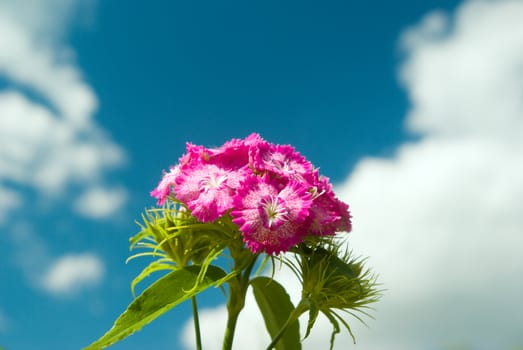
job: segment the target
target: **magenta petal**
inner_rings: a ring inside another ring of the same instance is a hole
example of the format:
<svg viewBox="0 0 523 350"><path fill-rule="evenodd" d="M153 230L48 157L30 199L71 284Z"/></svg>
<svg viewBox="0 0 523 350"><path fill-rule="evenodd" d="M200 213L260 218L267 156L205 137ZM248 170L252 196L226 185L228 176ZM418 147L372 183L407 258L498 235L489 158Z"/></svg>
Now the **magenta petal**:
<svg viewBox="0 0 523 350"><path fill-rule="evenodd" d="M276 145L263 140L258 134L252 134L244 139L233 139L216 148L210 149L189 143L186 144L186 152L179 160L179 164L164 175L159 184L151 193L161 206L171 194L189 209L194 217L203 222L213 222L229 211L234 224L238 225L247 246L253 251L274 254L286 251L294 245L302 241L305 235L333 235L337 232L352 230L351 219L348 205L336 198L328 178L320 177L317 169L290 145Z"/></svg>
<svg viewBox="0 0 523 350"><path fill-rule="evenodd" d="M212 164L200 164L192 168L188 168L184 169L176 181L175 192L177 199L186 204L196 218L203 222L210 222L215 220L233 207L233 198L235 194L235 190L245 175L240 172L227 171Z"/></svg>
<svg viewBox="0 0 523 350"><path fill-rule="evenodd" d="M290 145L276 145L266 142L261 142L251 155L253 166L258 170L263 172L267 171L275 173L287 179L303 182L312 173L313 169L312 164L302 156Z"/></svg>
<svg viewBox="0 0 523 350"><path fill-rule="evenodd" d="M172 167L168 173L165 173L162 179L159 183L157 187L150 193L151 196L158 199L158 205L163 205L168 197L171 193L172 187L175 184L177 176L179 175L179 166L174 166L176 167Z"/></svg>
<svg viewBox="0 0 523 350"><path fill-rule="evenodd" d="M333 192L329 190L323 190L319 196L314 199L310 211L310 215L308 219L308 230L310 234L324 236L333 235L337 232L345 231L346 232L350 232L351 228L351 223L349 210L349 206L345 203L336 198Z"/></svg>
<svg viewBox="0 0 523 350"><path fill-rule="evenodd" d="M212 149L209 150L209 157L208 162L216 165L221 168L227 169L236 170L249 166L249 154L252 148L256 147L259 143L264 142L258 134L253 133L245 139L233 139L227 142L218 148Z"/></svg>
<svg viewBox="0 0 523 350"><path fill-rule="evenodd" d="M248 247L255 252L262 252L273 254L285 251L302 240L303 234L301 224L306 218L312 202L309 194L305 188L298 183L292 182L281 188L281 183L271 180L269 176L260 177L249 176L242 184L234 200L234 209L231 213L234 223L240 226L240 230Z"/></svg>

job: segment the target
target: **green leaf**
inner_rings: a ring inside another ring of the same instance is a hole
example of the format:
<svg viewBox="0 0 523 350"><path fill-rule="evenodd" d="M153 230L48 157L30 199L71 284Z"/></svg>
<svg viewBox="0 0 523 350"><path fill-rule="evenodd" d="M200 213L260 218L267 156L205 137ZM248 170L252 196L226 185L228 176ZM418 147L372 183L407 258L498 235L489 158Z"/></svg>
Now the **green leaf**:
<svg viewBox="0 0 523 350"><path fill-rule="evenodd" d="M189 266L172 272L164 276L149 287L129 305L126 311L121 314L112 327L105 335L84 349L85 350L93 350L102 349L119 341L139 330L144 326L182 302L212 286L217 286L226 281L231 276L226 274L223 270L213 265L207 267L206 275L194 289L200 270L200 266Z"/></svg>
<svg viewBox="0 0 523 350"><path fill-rule="evenodd" d="M265 322L266 327L272 339L278 336L281 330L286 327L283 334L278 342L276 343L274 348L278 350L301 350L301 344L300 340L298 316L288 294L280 284L271 278L263 277L257 277L250 281L252 286L254 295ZM290 319L291 323L286 322ZM289 318L292 316L295 320Z"/></svg>
<svg viewBox="0 0 523 350"><path fill-rule="evenodd" d="M160 259L150 263L138 276L134 278L131 284L131 291L134 298L135 294L135 286L139 283L144 279L149 276L154 272L165 270L175 270L175 266L166 262L172 261L168 259Z"/></svg>

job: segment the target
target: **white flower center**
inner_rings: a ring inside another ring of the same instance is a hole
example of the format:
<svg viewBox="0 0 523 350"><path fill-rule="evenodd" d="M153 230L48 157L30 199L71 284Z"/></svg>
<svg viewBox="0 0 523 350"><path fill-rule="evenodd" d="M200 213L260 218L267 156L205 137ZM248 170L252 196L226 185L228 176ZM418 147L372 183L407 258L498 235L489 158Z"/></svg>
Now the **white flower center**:
<svg viewBox="0 0 523 350"><path fill-rule="evenodd" d="M201 180L200 186L202 190L206 192L212 189L216 189L221 187L223 183L227 180L227 175L223 174L222 175L216 176L216 174L210 174Z"/></svg>
<svg viewBox="0 0 523 350"><path fill-rule="evenodd" d="M286 217L287 211L278 198L273 196L270 196L262 201L265 225L269 228L271 228L274 226L278 226L285 221L286 221Z"/></svg>

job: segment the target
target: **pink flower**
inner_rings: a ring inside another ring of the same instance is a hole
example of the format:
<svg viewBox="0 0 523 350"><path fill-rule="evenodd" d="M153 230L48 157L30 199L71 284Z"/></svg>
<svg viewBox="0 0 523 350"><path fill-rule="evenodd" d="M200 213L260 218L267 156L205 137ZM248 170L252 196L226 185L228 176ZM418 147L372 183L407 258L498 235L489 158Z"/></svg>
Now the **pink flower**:
<svg viewBox="0 0 523 350"><path fill-rule="evenodd" d="M328 178L320 177L317 169L290 145L276 145L263 140L258 134L253 133L244 139L232 139L219 147L211 149L189 143L186 144L186 152L179 160L179 164L171 168L150 195L158 199L158 204L163 205L169 196L173 195L190 210L193 216L202 222L212 222L230 212L234 223L238 225L246 244L252 251L276 254L287 250L308 235L325 236L333 235L337 232L351 230L351 218L348 205L341 201L335 196Z"/></svg>
<svg viewBox="0 0 523 350"><path fill-rule="evenodd" d="M293 180L301 182L307 182L312 174L313 170L312 164L302 156L290 145L276 145L266 142L264 142L257 145L257 146L252 153L252 163L255 169L262 171L267 171L272 172L285 179Z"/></svg>
<svg viewBox="0 0 523 350"><path fill-rule="evenodd" d="M335 197L332 192L325 192L314 199L310 209L310 215L307 221L308 230L310 234L322 236L334 235L337 232L345 231L350 233L351 227L350 214L348 210L349 206Z"/></svg>
<svg viewBox="0 0 523 350"><path fill-rule="evenodd" d="M163 205L168 197L171 193L172 186L175 184L176 177L179 175L179 166L173 166L168 173L164 173L164 175L162 179L159 183L157 187L150 193L151 196L158 199L158 205Z"/></svg>
<svg viewBox="0 0 523 350"><path fill-rule="evenodd" d="M314 184L312 192L313 201L310 210L310 215L307 220L308 230L310 234L324 236L333 235L337 232L343 231L347 232L351 231L351 218L348 205L337 198L334 193L327 177L318 177L317 171L314 175Z"/></svg>
<svg viewBox="0 0 523 350"><path fill-rule="evenodd" d="M245 139L233 139L227 142L219 148L209 150L210 155L209 158L209 162L217 165L222 168L237 170L249 166L249 154L252 148L256 147L260 143L264 140L257 134L253 133Z"/></svg>
<svg viewBox="0 0 523 350"><path fill-rule="evenodd" d="M197 165L208 161L211 153L211 150L203 146L199 145L195 145L188 142L186 145L186 153L180 157L179 161L180 167L193 167Z"/></svg>
<svg viewBox="0 0 523 350"><path fill-rule="evenodd" d="M272 179L268 176L250 176L242 183L234 200L234 209L231 213L234 223L239 226L248 247L254 252L265 252L269 254L276 254L282 251L286 251L292 246L301 241L304 233L300 229L302 224L308 215L311 204L311 198L305 187L292 180L285 185Z"/></svg>
<svg viewBox="0 0 523 350"><path fill-rule="evenodd" d="M193 216L203 222L211 222L216 220L226 212L232 208L235 191L239 186L240 182L245 176L244 172L227 170L212 164L201 163L192 168L188 167L183 168L181 173L176 179L174 190L177 199L185 204L191 211Z"/></svg>

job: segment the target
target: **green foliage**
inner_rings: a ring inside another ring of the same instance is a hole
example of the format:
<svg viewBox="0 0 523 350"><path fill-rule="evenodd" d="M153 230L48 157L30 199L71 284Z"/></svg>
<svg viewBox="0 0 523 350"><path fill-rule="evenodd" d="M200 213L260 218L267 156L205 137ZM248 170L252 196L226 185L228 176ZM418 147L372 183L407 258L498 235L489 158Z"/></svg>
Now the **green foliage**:
<svg viewBox="0 0 523 350"><path fill-rule="evenodd" d="M211 265L207 269L204 277L198 282L201 267L197 266L190 266L179 269L164 276L149 287L129 305L116 321L111 329L102 337L83 350L93 350L102 349L119 341L139 330L144 326L182 302L212 286L218 286L226 281L232 275L227 275L223 270L215 266Z"/></svg>
<svg viewBox="0 0 523 350"><path fill-rule="evenodd" d="M136 285L155 272L165 270L172 271L149 287L129 305L127 309L116 321L112 328L98 340L86 348L86 350L102 349L125 338L182 302L195 296L211 286L218 286L233 279L245 267L240 263L228 273L211 264L227 247L236 262L244 262L251 253L243 247L241 235L229 216L225 216L212 223L202 223L196 220L184 206L173 199L170 203L162 208L148 209L142 216L143 224L139 224L141 230L130 239L131 249L146 249L129 257L128 262L140 257L150 257L154 258L131 283L131 290L134 295ZM196 308L194 317L198 317Z"/></svg>
<svg viewBox="0 0 523 350"><path fill-rule="evenodd" d="M238 226L233 224L230 215L225 215L211 224L197 221L183 205L171 198L169 204L161 208L146 210L138 233L130 239L131 250L143 249L130 257L128 261L141 257L154 258L131 283L133 297L136 285L156 271L170 271L142 292L118 318L111 329L84 350L102 349L125 338L182 302L192 298L197 348L201 344L197 306L194 296L212 286L219 287L224 283L228 284L227 303L228 317L223 343L223 350L231 350L237 319L244 306L247 289L251 286L258 306L263 316L267 330L272 339L267 349L286 350L302 350L298 319L305 311L310 314L305 338L309 334L319 314L323 313L332 324L331 349L335 335L341 331L340 323L352 335L351 329L340 313L347 313L364 322L355 312L367 314L365 309L379 298L375 277L363 267L364 261L353 259L350 254L339 252L339 243L328 237L312 237L293 249L291 253L278 259L272 256L264 256L258 272L253 274L257 276L266 263L271 262L274 270L279 263L285 263L296 273L302 285L302 299L295 308L284 287L269 277L254 277L252 272L259 256L245 246ZM225 251L231 265L227 272L211 264ZM293 254L296 260L288 259Z"/></svg>
<svg viewBox="0 0 523 350"><path fill-rule="evenodd" d="M280 335L279 341L277 341L274 348L277 350L301 350L300 336L299 331L299 325L297 317L293 317L295 309L284 287L274 280L266 277L257 277L250 281L255 298L264 319L266 327L272 339L274 339Z"/></svg>

